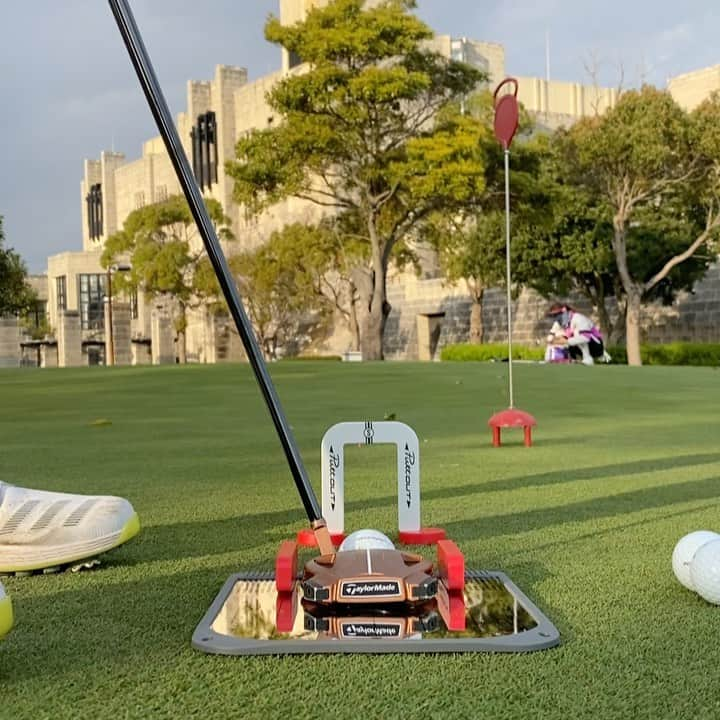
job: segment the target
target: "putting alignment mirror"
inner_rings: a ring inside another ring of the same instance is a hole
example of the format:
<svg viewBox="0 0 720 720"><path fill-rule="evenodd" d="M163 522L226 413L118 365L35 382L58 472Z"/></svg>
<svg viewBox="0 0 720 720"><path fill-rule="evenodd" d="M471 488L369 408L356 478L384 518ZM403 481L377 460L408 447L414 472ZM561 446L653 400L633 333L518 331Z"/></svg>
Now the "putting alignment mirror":
<svg viewBox="0 0 720 720"><path fill-rule="evenodd" d="M344 446L348 444L363 445L394 444L397 448L398 525L401 533L421 531L420 518L419 442L415 431L404 423L393 421L367 422L342 422L331 427L325 434L321 442L322 465L322 510L330 534L337 535L344 533L344 473L345 469Z"/></svg>

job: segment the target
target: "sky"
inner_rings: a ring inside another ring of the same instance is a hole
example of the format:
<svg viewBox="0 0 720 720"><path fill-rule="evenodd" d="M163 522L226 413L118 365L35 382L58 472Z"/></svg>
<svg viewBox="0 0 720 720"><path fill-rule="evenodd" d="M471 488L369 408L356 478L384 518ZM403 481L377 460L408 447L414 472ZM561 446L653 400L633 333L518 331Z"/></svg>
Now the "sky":
<svg viewBox="0 0 720 720"><path fill-rule="evenodd" d="M107 3L100 0L37 0L20 3L4 1L0 29L0 215L4 216L5 246L16 249L32 273L44 273L49 254L82 250L80 188L84 158L98 158L102 150L122 151L130 161L140 156L143 140L158 135ZM602 85L631 87L645 81L664 88L668 77L720 63L720 3L716 0L506 0L418 0L417 14L437 32L505 45L507 74L545 77L547 41L551 79L590 83L588 68L596 68ZM279 0L131 0L132 8L173 115L185 109L186 81L211 79L216 64L246 66L251 80L280 68L280 50L263 40L263 24L270 13L279 13Z"/></svg>

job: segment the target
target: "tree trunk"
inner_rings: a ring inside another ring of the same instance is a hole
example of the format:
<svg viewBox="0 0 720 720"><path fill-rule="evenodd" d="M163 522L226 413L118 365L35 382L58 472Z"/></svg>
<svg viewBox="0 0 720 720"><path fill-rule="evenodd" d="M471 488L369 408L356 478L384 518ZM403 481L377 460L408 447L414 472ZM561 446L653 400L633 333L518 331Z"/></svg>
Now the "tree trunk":
<svg viewBox="0 0 720 720"><path fill-rule="evenodd" d="M470 316L470 324L469 341L473 344L482 344L484 340L483 309L483 291L480 291L478 295L473 295Z"/></svg>
<svg viewBox="0 0 720 720"><path fill-rule="evenodd" d="M367 300L367 312L364 314L360 341L363 360L384 360L383 339L386 321L391 309L386 297L386 274L390 245L382 242L380 238L375 224L376 218L376 213L372 213L368 219L368 230L371 241L371 264L372 270L366 278L369 282L364 283L369 291L366 296Z"/></svg>
<svg viewBox="0 0 720 720"><path fill-rule="evenodd" d="M363 320L363 327L360 339L360 344L363 360L384 360L383 345L384 330L387 316L390 311L390 307L386 300L378 301L375 297L376 293L374 293L372 301L368 311Z"/></svg>
<svg viewBox="0 0 720 720"><path fill-rule="evenodd" d="M597 314L599 327L606 341L610 336L612 325L606 303L605 289L602 277L594 273L590 294L595 313Z"/></svg>
<svg viewBox="0 0 720 720"><path fill-rule="evenodd" d="M178 362L181 364L187 364L187 355L186 334L185 330L179 330L177 336L177 344Z"/></svg>
<svg viewBox="0 0 720 720"><path fill-rule="evenodd" d="M607 308L603 297L602 301L597 304L595 308L598 318L598 322L602 335L606 342L610 337L612 326Z"/></svg>
<svg viewBox="0 0 720 720"><path fill-rule="evenodd" d="M186 334L187 322L187 311L186 306L182 303L180 303L180 316L176 322L177 340L177 352L178 362L181 364L187 364L187 338Z"/></svg>
<svg viewBox="0 0 720 720"><path fill-rule="evenodd" d="M351 350L356 351L360 350L360 330L357 311L357 303L358 301L355 296L354 287L351 291L352 295L350 302L348 324L351 335Z"/></svg>
<svg viewBox="0 0 720 720"><path fill-rule="evenodd" d="M627 296L626 319L626 342L628 365L635 366L641 366L642 362L640 350L640 318L642 305L640 292L636 290Z"/></svg>
<svg viewBox="0 0 720 720"><path fill-rule="evenodd" d="M625 230L629 217L629 209L627 204L623 201L622 205L613 218L613 248L618 272L625 295L625 310L626 344L628 364L632 366L638 366L642 365L640 350L640 318L642 302L642 286L635 282L630 274L627 259L626 234Z"/></svg>
<svg viewBox="0 0 720 720"><path fill-rule="evenodd" d="M622 344L625 336L626 318L626 302L621 294L620 287L616 290L617 312L616 320L612 324L609 332L608 341L609 344Z"/></svg>

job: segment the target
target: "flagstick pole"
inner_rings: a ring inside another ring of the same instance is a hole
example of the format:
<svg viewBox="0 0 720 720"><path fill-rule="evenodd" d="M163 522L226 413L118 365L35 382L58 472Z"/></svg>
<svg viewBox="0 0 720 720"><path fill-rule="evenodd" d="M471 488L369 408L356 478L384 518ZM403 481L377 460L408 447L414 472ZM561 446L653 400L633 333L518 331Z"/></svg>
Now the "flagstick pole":
<svg viewBox="0 0 720 720"><path fill-rule="evenodd" d="M511 285L510 246L510 200L509 177L509 148L506 147L504 151L505 181L506 234L506 275L507 309L508 343L508 367L509 389L509 409L514 408L513 382L512 330L512 308Z"/></svg>

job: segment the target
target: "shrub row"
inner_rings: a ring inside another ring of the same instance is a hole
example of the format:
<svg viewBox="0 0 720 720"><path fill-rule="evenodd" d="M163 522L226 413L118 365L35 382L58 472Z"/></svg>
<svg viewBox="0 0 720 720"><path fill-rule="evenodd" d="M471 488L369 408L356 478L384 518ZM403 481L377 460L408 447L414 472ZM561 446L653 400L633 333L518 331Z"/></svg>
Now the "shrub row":
<svg viewBox="0 0 720 720"><path fill-rule="evenodd" d="M508 356L507 344L501 343L491 343L489 344L458 344L445 346L441 352L441 361L489 361L507 360ZM531 347L519 345L513 345L513 360L543 360L545 352L545 347Z"/></svg>
<svg viewBox="0 0 720 720"><path fill-rule="evenodd" d="M669 365L720 366L720 343L704 343L675 342L664 344L643 344L640 349L643 363L649 365ZM481 345L465 344L448 345L441 350L442 361L489 361L508 360L507 344L497 343ZM526 360L542 360L545 352L544 347L532 347L513 345L513 359ZM627 364L627 355L625 346L613 346L608 348L613 364Z"/></svg>
<svg viewBox="0 0 720 720"><path fill-rule="evenodd" d="M644 364L655 365L681 365L704 366L720 366L720 343L706 343L675 342L659 345L652 345L646 344L641 346L641 356Z"/></svg>
<svg viewBox="0 0 720 720"><path fill-rule="evenodd" d="M340 362L342 361L342 357L338 355L299 355L295 356L282 357L281 361L323 361Z"/></svg>

